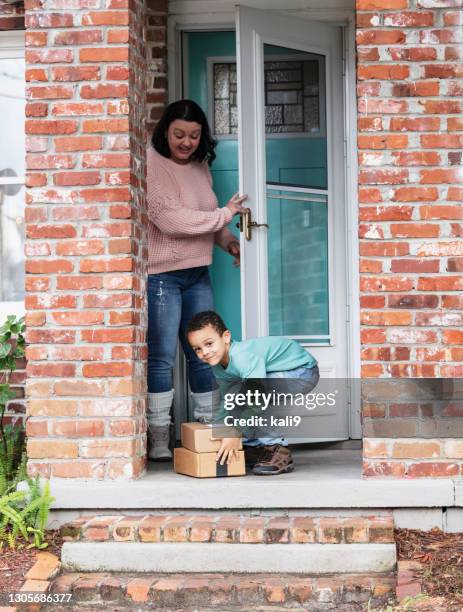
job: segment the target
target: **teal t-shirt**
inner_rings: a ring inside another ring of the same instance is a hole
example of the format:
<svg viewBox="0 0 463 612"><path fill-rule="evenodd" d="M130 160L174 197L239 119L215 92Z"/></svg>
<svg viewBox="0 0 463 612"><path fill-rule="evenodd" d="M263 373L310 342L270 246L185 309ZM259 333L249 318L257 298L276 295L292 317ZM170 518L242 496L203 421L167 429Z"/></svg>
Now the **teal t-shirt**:
<svg viewBox="0 0 463 612"><path fill-rule="evenodd" d="M219 386L222 398L233 383L239 383L246 379L267 378L267 373L287 371L302 367L311 368L318 364L316 359L307 351L302 348L296 341L284 337L268 336L242 341L233 341L230 346L228 367L224 368L220 364L211 368ZM226 412L221 401L219 413L216 420L221 420Z"/></svg>

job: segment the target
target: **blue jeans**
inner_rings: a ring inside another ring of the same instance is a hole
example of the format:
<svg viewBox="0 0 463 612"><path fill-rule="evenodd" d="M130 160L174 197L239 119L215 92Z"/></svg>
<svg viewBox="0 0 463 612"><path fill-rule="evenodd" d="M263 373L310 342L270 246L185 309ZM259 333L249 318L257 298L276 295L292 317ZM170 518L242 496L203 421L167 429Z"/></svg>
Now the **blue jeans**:
<svg viewBox="0 0 463 612"><path fill-rule="evenodd" d="M216 385L210 366L200 361L192 350L186 338L186 328L192 317L200 311L213 309L213 294L207 265L206 266L148 275L147 293L148 297L148 332L147 336L148 352L148 393L157 393L169 391L173 388L173 368L175 361L178 337L179 338L187 360L189 384L193 393L202 393L211 391Z"/></svg>
<svg viewBox="0 0 463 612"><path fill-rule="evenodd" d="M300 380L302 384L301 391L306 394L310 392L317 384L319 380L319 370L318 365L311 368L301 367L286 371L272 372L267 372L266 378L274 378L287 379L291 378ZM253 446L272 445L279 444L277 445L287 446L288 444L287 440L283 437L264 437L252 439L244 438L243 445Z"/></svg>

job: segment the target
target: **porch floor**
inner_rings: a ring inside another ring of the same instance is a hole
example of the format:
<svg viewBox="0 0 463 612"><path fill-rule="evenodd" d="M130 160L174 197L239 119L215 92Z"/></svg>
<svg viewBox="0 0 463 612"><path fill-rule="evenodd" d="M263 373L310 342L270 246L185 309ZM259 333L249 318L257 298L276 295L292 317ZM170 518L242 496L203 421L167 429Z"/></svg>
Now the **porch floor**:
<svg viewBox="0 0 463 612"><path fill-rule="evenodd" d="M243 509L378 508L431 507L455 506L455 482L451 479L361 479L361 450L303 449L293 450L295 469L294 473L266 477L250 475L243 477L208 479L197 479L174 473L171 463L163 464L150 463L147 474L139 480L125 481L87 481L84 488L82 480L74 479L52 479L51 486L52 493L56 500L52 507L56 509L112 509L116 510L211 509Z"/></svg>

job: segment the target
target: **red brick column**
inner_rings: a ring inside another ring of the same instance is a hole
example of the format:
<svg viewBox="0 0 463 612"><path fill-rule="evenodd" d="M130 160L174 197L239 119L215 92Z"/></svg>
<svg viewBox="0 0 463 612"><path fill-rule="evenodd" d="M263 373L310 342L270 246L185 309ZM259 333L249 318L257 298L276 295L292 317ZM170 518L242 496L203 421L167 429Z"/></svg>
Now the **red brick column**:
<svg viewBox="0 0 463 612"><path fill-rule="evenodd" d="M462 223L463 177L461 159L463 142L462 99L462 0L357 0L359 175L362 377L463 377L463 337L463 273ZM393 474L397 476L453 476L462 474L463 446L439 441L434 445L416 440L414 446L396 445L385 433L385 439L366 441L365 475ZM394 421L394 417L423 416L420 405L407 405L393 415L379 406L368 406L363 417ZM396 421L388 424L393 436L400 436L400 423Z"/></svg>
<svg viewBox="0 0 463 612"><path fill-rule="evenodd" d="M146 248L145 165L146 53L144 4L142 0L30 0L26 0L27 123L26 270L27 343L28 472L57 477L114 478L140 476L145 466L145 276Z"/></svg>

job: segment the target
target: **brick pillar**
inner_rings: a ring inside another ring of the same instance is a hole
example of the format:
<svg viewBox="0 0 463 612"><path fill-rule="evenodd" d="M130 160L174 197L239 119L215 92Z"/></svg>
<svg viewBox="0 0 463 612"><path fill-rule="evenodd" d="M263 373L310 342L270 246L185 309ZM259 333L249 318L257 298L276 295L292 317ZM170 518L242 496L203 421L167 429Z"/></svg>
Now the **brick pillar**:
<svg viewBox="0 0 463 612"><path fill-rule="evenodd" d="M125 478L141 476L145 465L146 430L145 411L145 284L146 268L145 146L146 68L143 0L26 0L27 132L26 258L27 358L27 422L29 473L48 477Z"/></svg>
<svg viewBox="0 0 463 612"><path fill-rule="evenodd" d="M463 294L462 203L463 198L461 158L463 142L462 99L462 0L357 0L359 175L362 377L462 377L463 339ZM364 424L369 425L375 420L376 439L365 440L365 475L426 476L462 476L463 443L457 441L437 439L431 443L420 438L427 409L418 402L409 401L395 406L368 404L364 411ZM415 435L417 439L391 440L401 435L405 437ZM409 416L414 419L416 430L410 430Z"/></svg>

